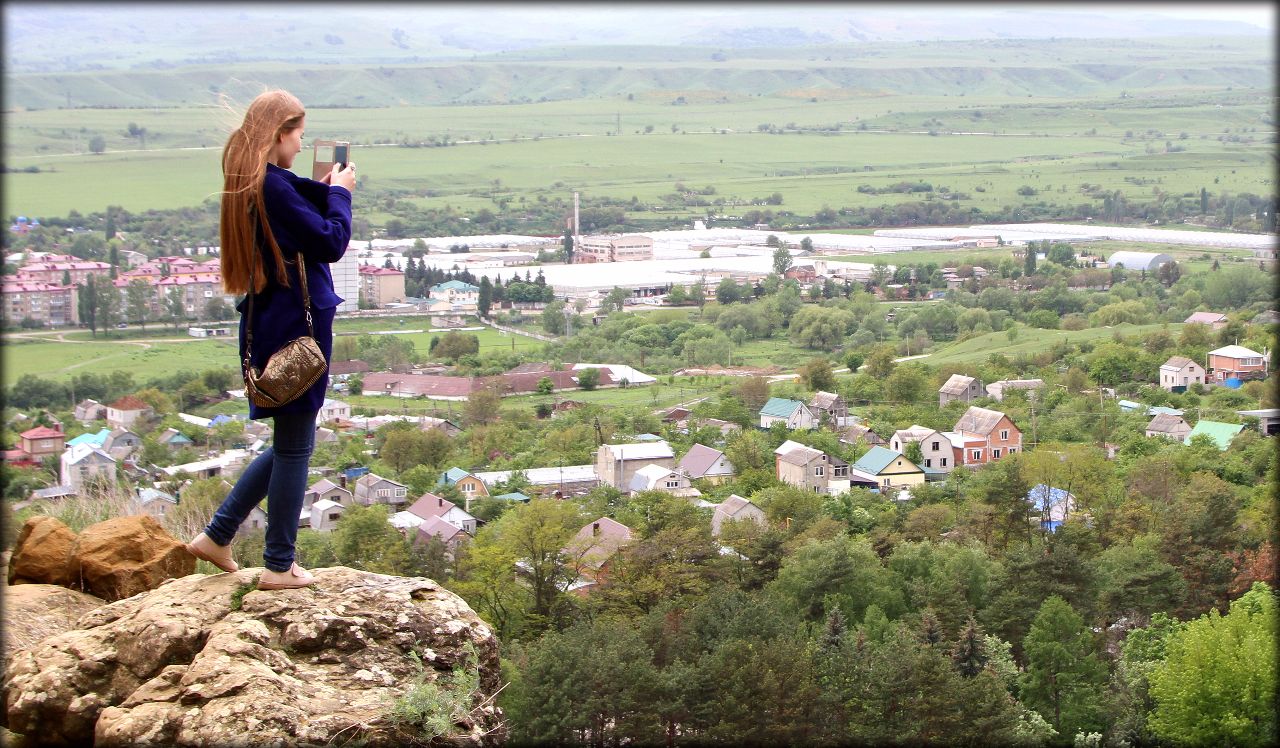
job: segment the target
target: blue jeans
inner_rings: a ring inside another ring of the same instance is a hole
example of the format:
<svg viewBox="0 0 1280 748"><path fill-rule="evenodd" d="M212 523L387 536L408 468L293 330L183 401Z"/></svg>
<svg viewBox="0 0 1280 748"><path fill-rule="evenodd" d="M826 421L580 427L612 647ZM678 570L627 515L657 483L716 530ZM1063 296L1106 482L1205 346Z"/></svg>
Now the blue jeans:
<svg viewBox="0 0 1280 748"><path fill-rule="evenodd" d="M317 411L298 413L285 413L274 416L273 444L252 461L244 470L206 528L204 533L218 545L229 545L240 526L265 495L268 503L264 559L266 568L280 573L292 568L300 514L307 485L309 462L313 450Z"/></svg>

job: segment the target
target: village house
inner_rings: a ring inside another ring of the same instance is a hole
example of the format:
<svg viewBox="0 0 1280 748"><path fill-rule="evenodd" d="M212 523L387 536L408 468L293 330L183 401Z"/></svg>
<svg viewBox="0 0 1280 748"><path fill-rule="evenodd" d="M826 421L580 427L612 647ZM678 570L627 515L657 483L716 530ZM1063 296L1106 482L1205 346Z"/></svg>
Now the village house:
<svg viewBox="0 0 1280 748"><path fill-rule="evenodd" d="M456 486L459 492L464 496L467 509L469 510L471 501L477 498L488 496L489 492L487 485L478 477L458 467L453 467L443 473L437 484L443 486L452 485Z"/></svg>
<svg viewBox="0 0 1280 748"><path fill-rule="evenodd" d="M154 417L154 409L143 401L131 395L126 395L107 406L106 418L108 425L114 428L127 428L132 426L136 423L145 422Z"/></svg>
<svg viewBox="0 0 1280 748"><path fill-rule="evenodd" d="M925 483L925 472L897 451L877 446L870 449L858 460L850 466L851 477L861 478L863 482L874 482L883 492Z"/></svg>
<svg viewBox="0 0 1280 748"><path fill-rule="evenodd" d="M361 476L356 480L353 495L354 501L365 506L376 504L385 504L398 508L402 507L407 501L407 487L403 484L381 477L371 472Z"/></svg>
<svg viewBox="0 0 1280 748"><path fill-rule="evenodd" d="M1001 402L1008 391L1028 391L1033 392L1043 388L1045 383L1042 379L1027 379L1023 380L1001 380L987 385L987 396ZM1027 396L1032 397L1033 393Z"/></svg>
<svg viewBox="0 0 1280 748"><path fill-rule="evenodd" d="M441 541L446 547L446 557L452 560L459 544L469 535L458 527L437 516L433 516L417 525L414 540L418 544L429 543L432 539Z"/></svg>
<svg viewBox="0 0 1280 748"><path fill-rule="evenodd" d="M321 478L311 485L304 494L303 509L308 512L316 502L327 500L346 507L354 503L354 497L351 491L340 485L333 482L326 478Z"/></svg>
<svg viewBox="0 0 1280 748"><path fill-rule="evenodd" d="M771 397L762 408L759 414L761 429L768 429L775 423L784 423L788 429L813 429L817 422L812 410L802 401Z"/></svg>
<svg viewBox="0 0 1280 748"><path fill-rule="evenodd" d="M318 413L317 422L324 423L329 421L341 419L345 420L351 418L351 407L349 404L339 400L329 398L325 398Z"/></svg>
<svg viewBox="0 0 1280 748"><path fill-rule="evenodd" d="M582 594L606 580L610 561L616 553L632 542L632 532L630 528L608 517L601 517L581 528L562 550L571 567L578 571L579 579L571 587L571 591Z"/></svg>
<svg viewBox="0 0 1280 748"><path fill-rule="evenodd" d="M152 516L158 521L162 521L168 512L179 503L177 498L169 494L154 488L146 487L138 487L132 503L135 512Z"/></svg>
<svg viewBox="0 0 1280 748"><path fill-rule="evenodd" d="M432 286L429 290L429 297L434 300L444 301L449 305L448 310L461 310L465 308L475 308L479 298L479 287L459 280L451 280Z"/></svg>
<svg viewBox="0 0 1280 748"><path fill-rule="evenodd" d="M681 472L655 464L649 464L636 471L629 485L630 495L634 496L640 492L653 490L662 491L678 497L697 497L702 495L698 489L692 487L689 476Z"/></svg>
<svg viewBox="0 0 1280 748"><path fill-rule="evenodd" d="M60 484L70 486L76 494L82 494L86 484L95 479L100 479L115 484L117 461L99 447L89 444L80 444L68 448L60 457Z"/></svg>
<svg viewBox="0 0 1280 748"><path fill-rule="evenodd" d="M85 425L97 420L106 418L107 410L106 406L92 399L86 399L77 404L73 412L73 418Z"/></svg>
<svg viewBox="0 0 1280 748"><path fill-rule="evenodd" d="M1154 416L1147 426L1145 432L1147 437L1162 437L1178 441L1184 441L1193 429L1180 415L1166 414L1161 413Z"/></svg>
<svg viewBox="0 0 1280 748"><path fill-rule="evenodd" d="M443 497L427 492L420 497L404 511L420 519L419 524L433 518L438 518L473 537L477 528L477 518Z"/></svg>
<svg viewBox="0 0 1280 748"><path fill-rule="evenodd" d="M161 432L157 437L157 443L171 450L175 450L190 446L195 442L181 432L174 428L170 427Z"/></svg>
<svg viewBox="0 0 1280 748"><path fill-rule="evenodd" d="M1184 324L1200 324L1208 326L1215 331L1221 329L1227 325L1229 321L1225 314L1214 312L1195 312L1184 320Z"/></svg>
<svg viewBox="0 0 1280 748"><path fill-rule="evenodd" d="M1192 440L1198 436L1209 436L1220 450L1224 451L1228 449L1232 441L1244 428L1242 424L1233 424L1204 420L1198 421L1184 439L1184 444L1190 445Z"/></svg>
<svg viewBox="0 0 1280 748"><path fill-rule="evenodd" d="M843 443L850 444L855 444L860 441L869 446L887 446L888 442L877 434L864 424L854 423L843 428L840 434L839 440Z"/></svg>
<svg viewBox="0 0 1280 748"><path fill-rule="evenodd" d="M347 506L332 499L320 499L312 503L309 509L309 525L311 529L322 532L331 532L336 526Z"/></svg>
<svg viewBox="0 0 1280 748"><path fill-rule="evenodd" d="M1159 367L1159 384L1162 389L1171 392L1180 393L1185 392L1188 386L1192 384L1202 384L1206 382L1205 371L1201 366L1187 357L1174 355Z"/></svg>
<svg viewBox="0 0 1280 748"><path fill-rule="evenodd" d="M920 467L927 473L933 472L943 474L951 472L957 464L956 451L950 439L944 434L933 429L913 424L910 428L896 431L889 441L889 448L893 451L905 454L908 444L919 443L921 451Z"/></svg>
<svg viewBox="0 0 1280 748"><path fill-rule="evenodd" d="M1236 411L1237 414L1247 418L1253 418L1257 419L1259 432L1266 436L1271 436L1280 433L1280 408L1269 408L1263 409L1240 410Z"/></svg>
<svg viewBox="0 0 1280 748"><path fill-rule="evenodd" d="M775 450L775 474L779 480L793 486L806 490L825 493L829 491L831 480L848 480L848 463L818 450L788 439Z"/></svg>
<svg viewBox="0 0 1280 748"><path fill-rule="evenodd" d="M818 391L813 396L809 405L810 410L817 421L834 427L844 424L849 415L847 403L840 394Z"/></svg>
<svg viewBox="0 0 1280 748"><path fill-rule="evenodd" d="M692 480L702 479L712 484L719 484L730 480L734 474L734 468L724 453L719 450L700 444L695 443L679 462L678 469Z"/></svg>
<svg viewBox="0 0 1280 748"><path fill-rule="evenodd" d="M764 511L748 499L732 493L728 498L714 506L711 522L712 536L719 537L725 522L750 521L762 526L766 524L767 520Z"/></svg>
<svg viewBox="0 0 1280 748"><path fill-rule="evenodd" d="M65 449L66 435L61 430L43 426L39 426L19 433L21 451L30 456L31 460L38 462L48 456L61 455Z"/></svg>
<svg viewBox="0 0 1280 748"><path fill-rule="evenodd" d="M953 430L963 438L964 444L963 464L967 466L980 465L1022 450L1022 434L1015 424L1002 412L971 406L957 422Z"/></svg>
<svg viewBox="0 0 1280 748"><path fill-rule="evenodd" d="M944 407L950 402L958 400L967 403L984 396L985 392L982 382L974 377L954 373L939 389L939 407Z"/></svg>
<svg viewBox="0 0 1280 748"><path fill-rule="evenodd" d="M596 471L600 482L623 491L630 490L631 482L637 471L644 466L653 464L668 469L675 468L674 452L668 442L663 441L633 444L604 444L597 450Z"/></svg>
<svg viewBox="0 0 1280 748"><path fill-rule="evenodd" d="M1217 384L1222 384L1231 379L1245 380L1264 379L1267 373L1267 359L1265 355L1239 345L1229 345L1208 352L1207 379Z"/></svg>
<svg viewBox="0 0 1280 748"><path fill-rule="evenodd" d="M116 460L122 461L141 449L142 445L142 438L134 431L123 428L115 428L110 431L103 443L102 448Z"/></svg>
<svg viewBox="0 0 1280 748"><path fill-rule="evenodd" d="M247 463L253 454L249 449L229 449L212 457L188 463L177 465L164 466L160 468L161 472L171 477L184 472L195 478L209 478L224 475L232 475Z"/></svg>

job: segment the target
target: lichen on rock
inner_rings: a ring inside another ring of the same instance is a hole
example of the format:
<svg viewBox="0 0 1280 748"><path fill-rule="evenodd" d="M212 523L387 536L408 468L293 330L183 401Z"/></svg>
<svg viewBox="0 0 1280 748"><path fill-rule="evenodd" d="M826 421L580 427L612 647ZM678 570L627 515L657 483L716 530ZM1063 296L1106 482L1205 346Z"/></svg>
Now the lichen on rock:
<svg viewBox="0 0 1280 748"><path fill-rule="evenodd" d="M315 570L317 584L298 590L248 592L235 611L232 600L239 587L252 583L260 568L213 576L191 575L88 613L74 629L12 654L5 678L5 727L44 744L147 745L203 746L208 745L405 745L417 738L391 716L394 705L427 676L444 686L454 668L472 668L478 676L478 690L469 696L474 708L455 723L449 739L483 746L503 742L502 714L491 698L499 689L498 642L491 629L459 598L429 579L389 576L338 567Z"/></svg>

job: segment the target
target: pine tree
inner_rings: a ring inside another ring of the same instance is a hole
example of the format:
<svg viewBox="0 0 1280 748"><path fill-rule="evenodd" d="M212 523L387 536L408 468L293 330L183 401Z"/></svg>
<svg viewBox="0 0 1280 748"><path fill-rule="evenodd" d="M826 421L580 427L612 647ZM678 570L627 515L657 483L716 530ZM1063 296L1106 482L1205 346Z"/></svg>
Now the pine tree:
<svg viewBox="0 0 1280 748"><path fill-rule="evenodd" d="M1034 275L1036 268L1036 258L1038 242L1029 240L1026 244L1024 262L1024 269L1023 274L1028 277Z"/></svg>
<svg viewBox="0 0 1280 748"><path fill-rule="evenodd" d="M821 641L821 647L826 650L833 650L839 647L847 630L846 621L838 606L833 604L827 616L826 625Z"/></svg>
<svg viewBox="0 0 1280 748"><path fill-rule="evenodd" d="M983 635L975 619L970 615L952 652L952 660L958 672L966 678L973 678L984 670L989 659L985 647Z"/></svg>
<svg viewBox="0 0 1280 748"><path fill-rule="evenodd" d="M480 316L486 318L488 317L492 302L493 288L487 276L481 278L477 303L477 310Z"/></svg>
<svg viewBox="0 0 1280 748"><path fill-rule="evenodd" d="M927 606L921 613L921 621L918 636L921 642L930 646L936 645L942 641L943 634L941 625L934 611Z"/></svg>
<svg viewBox="0 0 1280 748"><path fill-rule="evenodd" d="M1095 731L1102 727L1100 701L1107 678L1106 666L1100 662L1095 654L1091 635L1081 616L1061 597L1053 595L1043 603L1024 641L1027 668L1020 679L1021 700L1028 706L1039 711L1061 735L1072 735L1080 731Z"/></svg>
<svg viewBox="0 0 1280 748"><path fill-rule="evenodd" d="M96 338L97 320L97 292L96 287L97 283L95 275L90 274L79 288L77 299L78 312L81 323L89 327L92 333Z"/></svg>

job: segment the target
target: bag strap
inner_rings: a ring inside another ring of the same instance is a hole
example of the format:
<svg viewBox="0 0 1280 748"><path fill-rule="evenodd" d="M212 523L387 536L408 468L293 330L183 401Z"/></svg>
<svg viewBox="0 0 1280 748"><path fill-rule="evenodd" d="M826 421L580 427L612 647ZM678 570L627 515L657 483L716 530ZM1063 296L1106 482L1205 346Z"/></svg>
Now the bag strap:
<svg viewBox="0 0 1280 748"><path fill-rule="evenodd" d="M256 263L251 259L249 273L248 314L245 321L246 329L246 345L244 363L245 367L249 367L251 359L253 307L253 300L256 295L256 287L254 281L254 268ZM302 254L299 250L296 257L304 303L305 317L308 329L308 335L314 339L314 331L311 308L311 303L307 281L305 262ZM255 238L255 252L258 260L261 255ZM255 213L251 205L251 213Z"/></svg>

